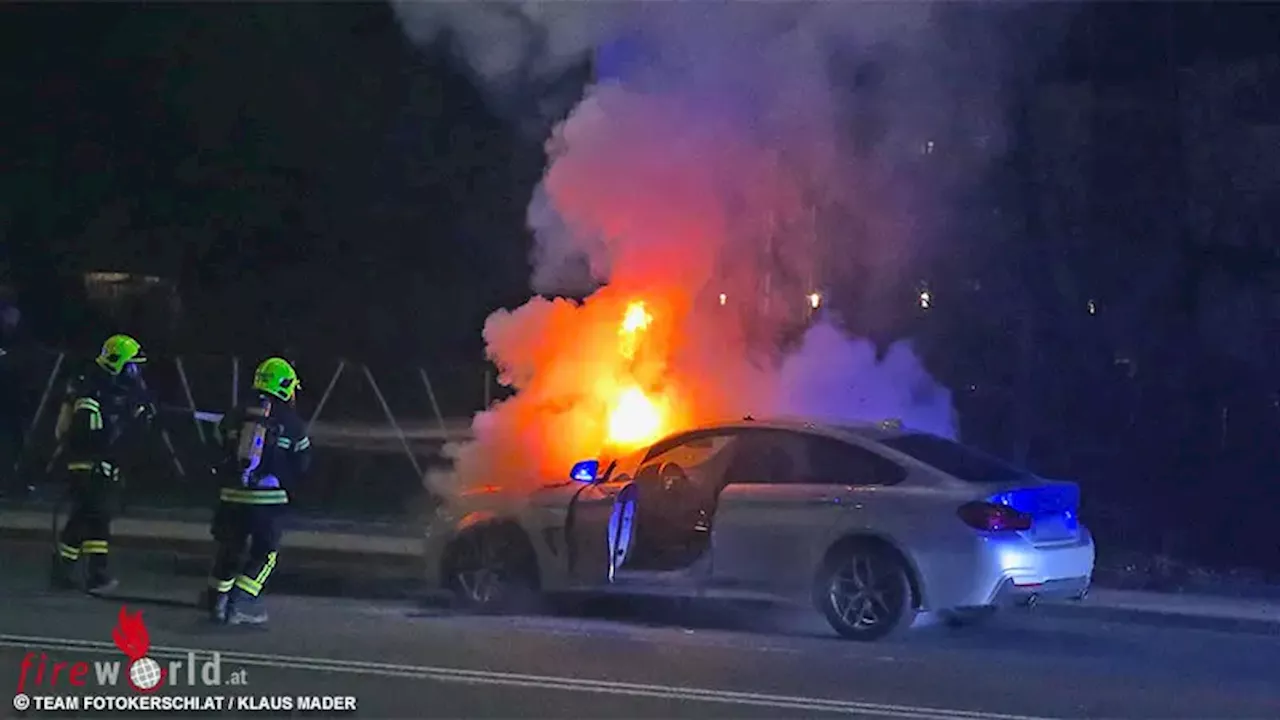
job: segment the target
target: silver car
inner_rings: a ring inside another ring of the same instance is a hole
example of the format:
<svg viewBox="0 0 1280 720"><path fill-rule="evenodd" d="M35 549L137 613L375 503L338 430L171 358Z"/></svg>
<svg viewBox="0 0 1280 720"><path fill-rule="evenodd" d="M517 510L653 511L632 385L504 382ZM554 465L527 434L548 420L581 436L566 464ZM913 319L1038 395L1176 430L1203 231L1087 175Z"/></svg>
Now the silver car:
<svg viewBox="0 0 1280 720"><path fill-rule="evenodd" d="M750 419L677 433L625 458L579 462L565 479L519 495L497 487L475 490L441 507L426 531L426 581L469 607L507 609L538 595L574 592L690 596L799 602L817 608L842 637L874 641L911 625L918 612L931 611L955 623L974 621L1001 605L1034 603L1040 597L1083 599L1089 588L1095 557L1092 535L1078 522L1079 489L1074 483L1045 480L950 440L905 429L895 421L864 425L837 425L795 420L758 421Z"/></svg>

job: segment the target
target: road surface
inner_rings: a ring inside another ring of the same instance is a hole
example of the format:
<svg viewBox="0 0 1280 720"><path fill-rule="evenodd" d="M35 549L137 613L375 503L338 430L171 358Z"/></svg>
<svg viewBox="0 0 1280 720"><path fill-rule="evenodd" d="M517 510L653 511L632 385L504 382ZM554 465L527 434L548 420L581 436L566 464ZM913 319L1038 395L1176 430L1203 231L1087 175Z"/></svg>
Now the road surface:
<svg viewBox="0 0 1280 720"><path fill-rule="evenodd" d="M223 717L271 714L227 711L251 697L279 703L301 695L351 698L357 717L769 718L790 717L945 718L1280 718L1280 644L1274 636L1162 628L1022 614L1002 618L990 629L958 631L935 627L915 631L899 641L868 645L840 641L804 613L768 613L712 606L677 612L670 604L598 608L590 614L508 618L464 616L405 600L361 600L280 594L272 599L273 624L266 630L218 629L204 624L193 609L176 606L199 591L199 578L168 578L136 555L121 561L129 610L142 609L152 645L147 654L165 666L194 652L201 665L218 651L223 686L191 688L181 666L154 697L223 697ZM5 546L5 581L0 584L0 670L10 673L9 687L17 689L23 657L66 663L124 660L111 641L121 603L45 591L38 554L29 547ZM39 684L30 669L24 690L28 698L106 693L137 697L133 690L80 688ZM0 716L37 716L12 710L7 700ZM226 684L241 669L245 685ZM92 715L82 711L62 713L63 717Z"/></svg>

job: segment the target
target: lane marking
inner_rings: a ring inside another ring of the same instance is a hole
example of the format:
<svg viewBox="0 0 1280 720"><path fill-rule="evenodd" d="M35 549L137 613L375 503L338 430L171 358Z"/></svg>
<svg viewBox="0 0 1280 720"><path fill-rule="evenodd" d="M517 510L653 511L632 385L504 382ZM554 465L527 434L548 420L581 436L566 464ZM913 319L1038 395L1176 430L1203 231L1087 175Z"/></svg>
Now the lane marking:
<svg viewBox="0 0 1280 720"><path fill-rule="evenodd" d="M744 692L587 679L413 665L165 646L152 646L151 655L168 659L185 657L190 653L206 655L216 651L226 661L243 665L431 680L456 683L490 685L732 704L913 720L1051 720L1046 718L998 713ZM0 646L28 650L39 648L118 654L119 650L113 644L97 641L49 637L0 634Z"/></svg>
<svg viewBox="0 0 1280 720"><path fill-rule="evenodd" d="M501 633L513 630L563 637L618 639L640 643L658 643L700 648L747 649L759 652L790 654L800 654L806 650L801 648L759 644L760 637L734 630L714 629L694 629L677 627L629 626L621 621L593 621L589 624L570 618L529 618L497 619L478 617L457 616L449 618L434 617L413 617L424 625L447 625L456 628L464 621L470 630L491 633ZM802 636L801 640L820 640Z"/></svg>

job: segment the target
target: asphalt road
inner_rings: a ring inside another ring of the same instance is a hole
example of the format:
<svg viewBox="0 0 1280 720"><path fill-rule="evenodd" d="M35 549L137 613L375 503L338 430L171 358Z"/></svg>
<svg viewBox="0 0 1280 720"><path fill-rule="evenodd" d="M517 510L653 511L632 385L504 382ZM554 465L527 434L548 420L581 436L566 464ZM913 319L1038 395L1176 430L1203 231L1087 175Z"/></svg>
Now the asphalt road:
<svg viewBox="0 0 1280 720"><path fill-rule="evenodd" d="M192 598L201 584L197 578L168 578L135 556L120 571L132 599L107 601L45 591L38 558L27 549L5 546L0 598L0 673L9 672L15 690L26 653L45 654L46 665L124 659L111 640L121 603L143 611L153 645L147 654L165 665L194 651L200 664L219 651L222 686L189 688L183 667L171 673L178 680L151 697L202 695L223 698L223 715L271 715L233 711L246 698L353 697L358 717L768 718L857 716L875 718L1280 718L1280 645L1273 636L1123 625L1022 613L1003 617L989 628L954 631L930 626L888 643L864 645L837 640L807 614L710 606L679 609L667 603L600 607L587 614L508 618L463 616L409 602L278 595L272 599L272 625L264 630L211 628L181 602ZM137 696L132 690L53 687L36 683L31 669L24 689L28 696L76 696L88 692ZM240 669L247 684L226 685ZM6 702L0 716L18 715Z"/></svg>

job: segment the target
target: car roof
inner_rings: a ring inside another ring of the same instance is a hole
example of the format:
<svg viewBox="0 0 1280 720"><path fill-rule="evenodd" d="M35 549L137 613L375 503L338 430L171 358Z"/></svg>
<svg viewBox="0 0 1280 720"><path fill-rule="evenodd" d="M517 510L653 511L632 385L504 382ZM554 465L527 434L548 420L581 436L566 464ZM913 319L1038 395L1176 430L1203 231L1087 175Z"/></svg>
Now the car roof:
<svg viewBox="0 0 1280 720"><path fill-rule="evenodd" d="M888 419L878 422L845 422L835 423L818 419L798 417L777 417L758 419L749 417L739 421L711 423L663 438L666 440L693 432L732 429L765 429L827 435L836 437L851 436L873 441L881 441L914 433L911 429L904 426L898 419Z"/></svg>

